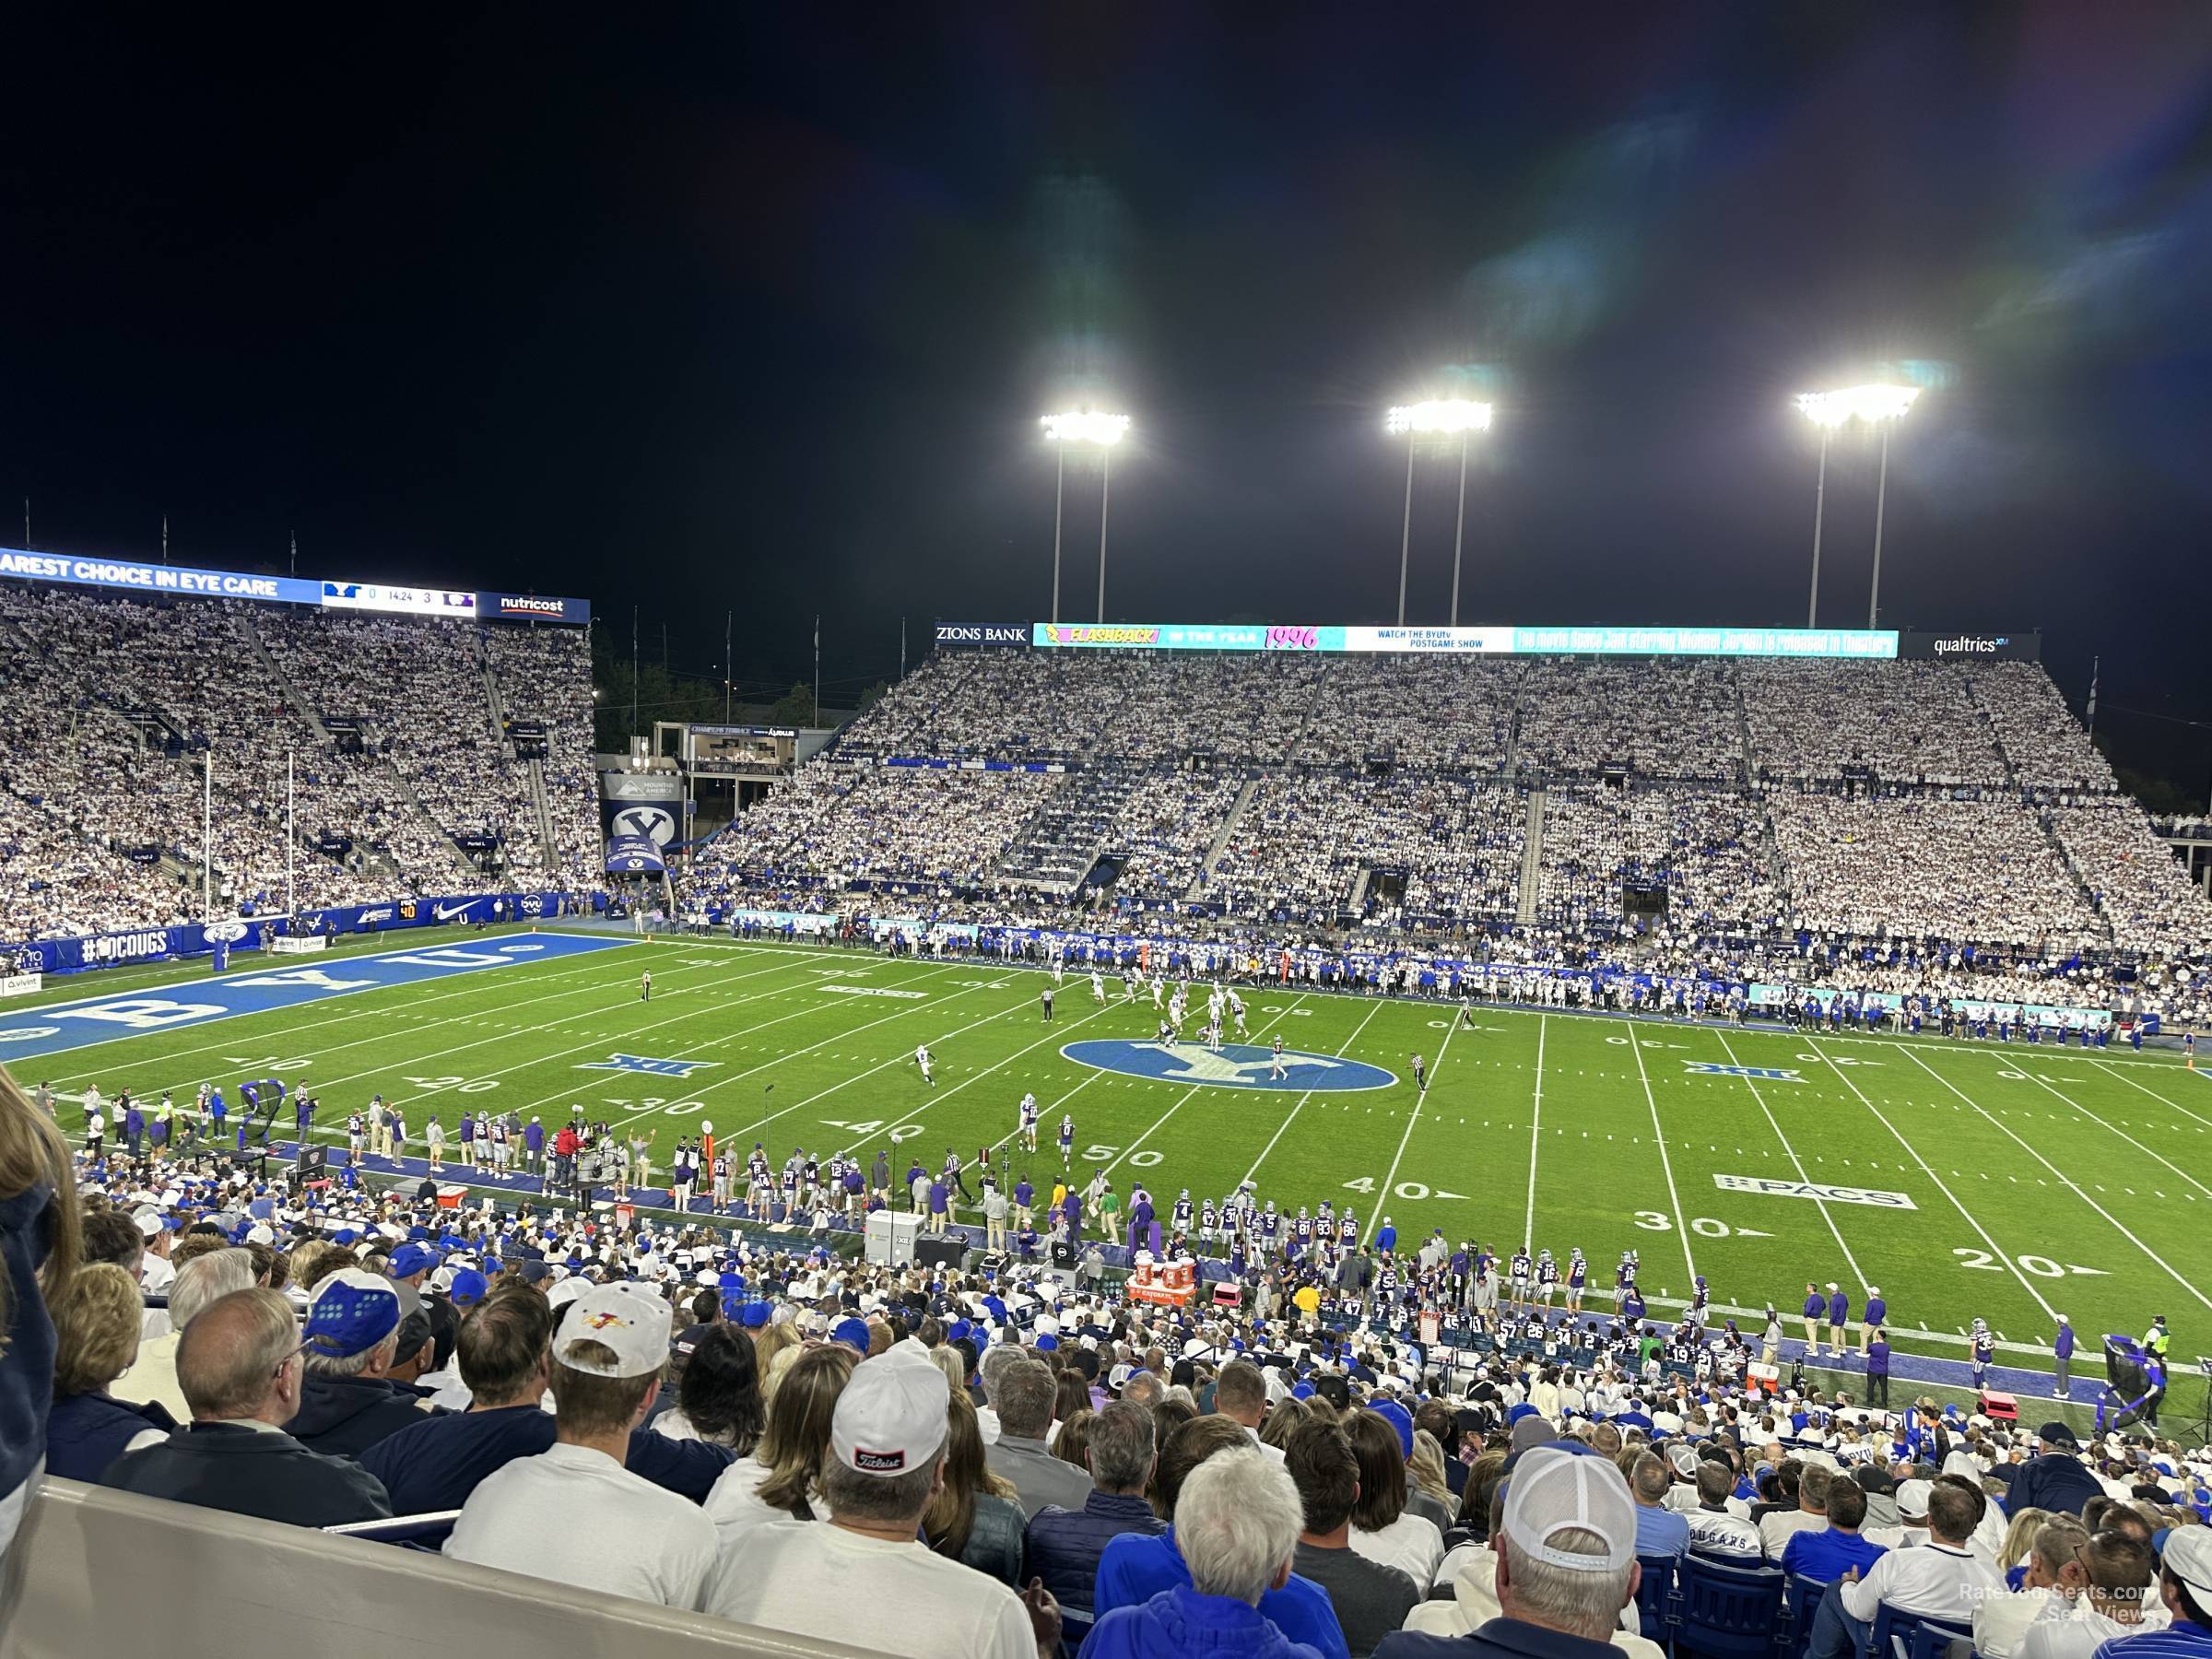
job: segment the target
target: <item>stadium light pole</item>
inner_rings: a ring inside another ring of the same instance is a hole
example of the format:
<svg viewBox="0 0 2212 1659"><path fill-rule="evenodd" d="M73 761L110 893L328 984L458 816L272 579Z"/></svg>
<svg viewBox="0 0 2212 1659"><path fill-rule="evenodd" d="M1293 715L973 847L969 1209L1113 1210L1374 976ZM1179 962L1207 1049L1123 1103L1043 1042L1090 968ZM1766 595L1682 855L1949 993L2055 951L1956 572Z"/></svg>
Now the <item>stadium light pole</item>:
<svg viewBox="0 0 2212 1659"><path fill-rule="evenodd" d="M1878 612L1878 593L1890 427L1912 406L1920 393L1917 387L1877 382L1827 392L1798 394L1796 407L1821 429L1821 449L1817 493L1811 597L1808 603L1808 628L1815 626L1828 446L1835 429L1853 418L1880 428L1880 450L1873 567L1867 628L1874 629Z"/></svg>
<svg viewBox="0 0 2212 1659"><path fill-rule="evenodd" d="M1105 469L1101 499L1100 544L1099 586L1099 621L1103 621L1106 536L1112 448L1125 439L1132 421L1126 415L1094 412L1087 408L1041 417L1040 422L1047 440L1053 444L1056 455L1055 512L1051 621L1060 620L1061 566L1065 450L1070 442L1093 446L1100 452Z"/></svg>
<svg viewBox="0 0 2212 1659"><path fill-rule="evenodd" d="M1473 432L1489 430L1493 416L1493 405L1464 399L1441 399L1392 406L1386 414L1386 431L1407 439L1407 465L1402 528L1401 568L1397 614L1398 626L1405 626L1409 571L1411 491L1416 444L1423 438L1458 436L1460 466L1457 517L1455 523L1451 612L1452 626L1457 626L1464 535L1465 483L1469 444Z"/></svg>

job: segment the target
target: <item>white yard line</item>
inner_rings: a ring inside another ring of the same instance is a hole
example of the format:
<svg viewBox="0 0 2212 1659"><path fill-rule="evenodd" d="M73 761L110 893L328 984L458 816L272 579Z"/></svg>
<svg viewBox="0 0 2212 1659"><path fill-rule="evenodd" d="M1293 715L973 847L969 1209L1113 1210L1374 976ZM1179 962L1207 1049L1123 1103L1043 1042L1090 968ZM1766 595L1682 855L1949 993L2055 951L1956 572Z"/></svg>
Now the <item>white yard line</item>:
<svg viewBox="0 0 2212 1659"><path fill-rule="evenodd" d="M1101 1173L1109 1173L1145 1145L1146 1141L1176 1114L1181 1106L1195 1096L1199 1090L1210 1085L1195 1085L1172 1105L1162 1116L1120 1151L1104 1168ZM1255 1037L1265 1034L1269 1028L1278 1023L1305 999L1307 994L1296 994L1291 1000L1251 1034Z"/></svg>
<svg viewBox="0 0 2212 1659"><path fill-rule="evenodd" d="M1388 1202L1393 1192L1396 1174L1419 1116L1426 1089L1417 1090L1416 1100L1395 1154L1385 1176L1375 1206L1371 1206L1368 1221L1362 1225L1361 1241L1363 1244L1379 1225L1382 1205ZM1458 1022L1454 1017L1447 1025L1445 1037L1439 1048L1435 1065L1430 1069L1428 1076L1431 1084L1441 1073L1442 1064Z"/></svg>
<svg viewBox="0 0 2212 1659"><path fill-rule="evenodd" d="M1924 1173L1983 1241L1995 1259L2000 1260L2034 1301L2056 1323L2056 1311L1977 1218L1960 1202L1924 1159L1825 1050L1818 1038L1808 1038L1808 1044L1907 1152Z"/></svg>
<svg viewBox="0 0 2212 1659"><path fill-rule="evenodd" d="M2212 1119L2207 1119L2181 1105L2179 1101L2171 1100L2116 1070L2100 1057L2091 1062L2130 1086L2148 1095L2199 1124L2212 1128Z"/></svg>
<svg viewBox="0 0 2212 1659"><path fill-rule="evenodd" d="M1532 1249L1533 1244L1543 1091L1543 1073L1547 1018L1547 1015L1539 1012L1539 1022L1531 1136L1531 1146L1524 1220L1524 1249Z"/></svg>
<svg viewBox="0 0 2212 1659"><path fill-rule="evenodd" d="M480 1076L492 1078L590 1049L633 1041L637 1037L703 1014L742 1006L806 989L804 984L787 983L741 996L715 1000L628 1031L596 1035L584 1041L535 1055ZM506 1041L575 1021L608 1017L629 1006L651 1006L634 998L614 1006L565 1015L529 1026L506 1028L492 1035L405 1059L404 1064L414 1065L492 1043ZM314 1088L324 1089L377 1076L389 1068L389 1061L383 1065L330 1079L310 1077ZM407 1104L420 1096L394 1096L392 1104ZM735 977L731 983L757 976L750 973Z"/></svg>
<svg viewBox="0 0 2212 1659"><path fill-rule="evenodd" d="M2093 1198L2088 1191L2029 1143L1972 1100L1948 1079L1915 1057L1913 1062L2026 1151L2051 1172L2060 1184L2077 1194L2141 1252L2206 1307L2212 1310L2212 1298L2208 1298L2191 1279L2175 1269ZM2053 1312L2045 1304L2046 1312Z"/></svg>
<svg viewBox="0 0 2212 1659"><path fill-rule="evenodd" d="M1032 1050L1056 1039L1064 1030L1073 1030L1105 1015L1112 1007L1101 1007L1063 1027L1056 1023L1045 1035L1008 1053L1000 1060L947 1088L931 1093L930 1097L887 1124L881 1133L886 1136L913 1122L930 1106L990 1076ZM897 1057L846 1078L760 1122L765 1123L841 1089L888 1066L912 1059L910 1054ZM1027 996L1006 1008L947 1035L955 1036L1027 1006ZM838 1149L838 1156L847 1156L868 1143L866 1139Z"/></svg>
<svg viewBox="0 0 2212 1659"><path fill-rule="evenodd" d="M771 1059L702 1085L700 1088L681 1090L693 1100L788 1059L924 1010L929 1004L900 1007L883 1016L841 1030L807 1047L781 1053ZM700 1053L783 1022L822 1013L821 1007L811 1005L680 1051L675 1059ZM666 1112L666 1106L650 1108L609 1123L610 1132L643 1117ZM742 1001L762 1000L789 993L802 993L814 987L804 981L775 991L766 992ZM565 1097L572 1098L582 1090L572 1087L548 1095L519 1110L530 1111ZM559 1053L523 1063L528 1065L543 1059L559 1058ZM598 1046L594 1043L578 1045L578 1049ZM601 1041L623 1041L620 1036ZM575 1053L576 1048L558 1053ZM680 1083L685 1080L674 1077L673 1082Z"/></svg>
<svg viewBox="0 0 2212 1659"><path fill-rule="evenodd" d="M1288 1129L1317 1090L1310 1089L1303 1093L1270 1139L1243 1178L1247 1182L1255 1179L1257 1171ZM1383 1004L1379 999L1356 1028L1350 1037L1335 1053L1337 1058L1344 1057Z"/></svg>
<svg viewBox="0 0 2212 1659"><path fill-rule="evenodd" d="M1670 1210L1684 1253L1686 1267L1693 1287L1697 1277L1688 1227L1683 1213L1653 1092L1643 1058L1641 1043L1631 1026L1628 1042L1636 1062L1642 1088L1645 1093L1669 1195Z"/></svg>
<svg viewBox="0 0 2212 1659"><path fill-rule="evenodd" d="M2047 1079L2022 1065L2018 1066L2022 1076L2036 1083L2084 1118L2124 1140L2148 1158L2169 1169L2182 1180L2208 1196L2212 1196L2212 1188L2197 1178L2062 1092Z"/></svg>
<svg viewBox="0 0 2212 1659"><path fill-rule="evenodd" d="M1819 1188L1813 1181L1753 1079L1747 1074L1742 1079L1767 1119L1801 1182L1810 1190L1821 1215L1844 1256L1849 1272L1863 1296L1868 1289L1869 1282L1842 1235L1827 1200L1819 1196ZM1732 1065L1744 1070L1724 1034L1721 1043Z"/></svg>
<svg viewBox="0 0 2212 1659"><path fill-rule="evenodd" d="M350 1011L337 1013L324 1018L289 1026L281 1035L287 1044L299 1033L362 1019L371 1019L387 1011L380 1006L361 1006L359 1003L375 994L375 990L368 990L324 1000L351 1005ZM453 976L452 980L395 982L378 990L405 990L439 982L456 984L456 989L408 1001L407 1009L439 1004L476 994L465 982L479 977L473 973ZM215 1053L236 1046L240 1041L259 1042L262 1037L230 1030L222 1040L164 1053L161 1063L167 1064L198 1054ZM514 1006L521 1006L596 988L595 971L608 964L595 956L576 959L579 971L585 972L591 982L551 993ZM244 1010L187 1029L194 1030L222 1030L241 1020L254 1018L263 1013L280 1013L288 1010L276 1008L257 1011ZM95 1042L54 1052L57 1055L73 1055L98 1047L157 1033L143 1030L128 1032ZM50 1079L60 1084L97 1077L100 1072L114 1070L112 1065L81 1072L53 1074ZM427 1022L411 1029L426 1030L468 1018L474 1015ZM387 1029L356 1041L359 1042L390 1041L391 1031ZM335 1044L320 1052L334 1053L357 1043ZM164 986L158 989L187 991L191 985ZM341 959L345 961L363 960L362 956ZM516 958L517 966L527 965L524 959ZM558 977L567 977L569 970L560 970ZM331 966L333 971L342 964L335 961ZM314 1005L293 1005L296 1008ZM548 963L564 959L547 959Z"/></svg>

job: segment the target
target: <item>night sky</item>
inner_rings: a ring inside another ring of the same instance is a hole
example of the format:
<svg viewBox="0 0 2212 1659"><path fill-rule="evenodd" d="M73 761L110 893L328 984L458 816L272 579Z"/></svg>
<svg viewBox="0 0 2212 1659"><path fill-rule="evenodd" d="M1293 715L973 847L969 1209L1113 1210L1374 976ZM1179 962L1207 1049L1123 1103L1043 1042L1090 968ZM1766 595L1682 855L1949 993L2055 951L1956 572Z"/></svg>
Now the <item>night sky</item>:
<svg viewBox="0 0 2212 1659"><path fill-rule="evenodd" d="M1381 429L1384 405L1473 384L1499 406L1469 479L1464 622L1802 622L1817 446L1790 394L1893 373L1928 387L1891 453L1882 624L2046 629L2046 660L2077 708L2101 653L2100 724L2124 759L2202 794L2212 734L2142 712L2212 718L2203 571L2212 494L2212 6L2048 0L2030 6L736 6L265 14L247 30L189 9L125 23L81 6L16 20L0 178L0 546L18 543L28 494L35 548L151 557L167 513L176 562L279 569L296 531L302 574L586 594L626 647L631 605L679 669L719 674L724 609L735 610L740 681L777 687L804 673L818 609L828 698L897 672L900 619L1030 620L1048 609L1054 471L1035 418L1084 398L1135 417L1113 478L1107 615L1124 620L1387 621L1394 607L1405 454ZM1822 622L1864 625L1873 524L1873 445L1847 436L1831 453ZM1413 619L1444 619L1455 467L1424 458L1415 481ZM1098 482L1070 471L1065 616L1088 620L1095 603Z"/></svg>

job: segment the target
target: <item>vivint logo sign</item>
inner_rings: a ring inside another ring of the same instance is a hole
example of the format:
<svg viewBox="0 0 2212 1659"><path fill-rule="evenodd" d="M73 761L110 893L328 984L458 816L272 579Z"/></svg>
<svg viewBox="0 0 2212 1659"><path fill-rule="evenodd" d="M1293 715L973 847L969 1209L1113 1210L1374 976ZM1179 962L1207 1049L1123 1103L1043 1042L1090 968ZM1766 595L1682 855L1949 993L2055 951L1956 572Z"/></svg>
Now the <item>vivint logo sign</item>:
<svg viewBox="0 0 2212 1659"><path fill-rule="evenodd" d="M1959 654L1992 654L2009 644L2007 637L1971 636L1961 635L1939 639L1934 641L1932 649L1936 655Z"/></svg>

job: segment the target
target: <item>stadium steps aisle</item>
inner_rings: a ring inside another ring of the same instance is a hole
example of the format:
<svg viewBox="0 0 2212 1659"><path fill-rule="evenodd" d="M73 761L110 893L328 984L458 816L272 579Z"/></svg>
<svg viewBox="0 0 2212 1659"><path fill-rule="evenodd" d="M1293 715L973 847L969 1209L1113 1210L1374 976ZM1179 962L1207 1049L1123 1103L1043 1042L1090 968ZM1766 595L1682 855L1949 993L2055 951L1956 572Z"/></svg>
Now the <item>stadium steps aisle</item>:
<svg viewBox="0 0 2212 1659"><path fill-rule="evenodd" d="M233 615L239 635L253 653L258 656L270 677L281 688L288 703L306 720L322 742L329 744L334 741L320 714L269 651L253 617L251 606L239 606Z"/></svg>
<svg viewBox="0 0 2212 1659"><path fill-rule="evenodd" d="M1545 803L1545 791L1540 788L1530 791L1528 801L1528 815L1520 877L1516 919L1521 924L1531 924L1536 920L1537 901L1539 892Z"/></svg>
<svg viewBox="0 0 2212 1659"><path fill-rule="evenodd" d="M1757 770L1754 759L1747 709L1744 700L1741 678L1732 674L1730 677L1735 691L1737 724L1744 780L1747 786L1756 782Z"/></svg>
<svg viewBox="0 0 2212 1659"><path fill-rule="evenodd" d="M2112 937L2112 923L2096 891L2077 865L2065 842L2056 833L2052 815L2045 809L2036 812L2039 828L2061 866L2067 871L2085 901L2095 915L2108 940Z"/></svg>
<svg viewBox="0 0 2212 1659"><path fill-rule="evenodd" d="M1184 895L1186 900L1195 900L1201 896L1215 869L1218 858L1240 825L1259 786L1260 779L1256 774L1244 782L1220 830L1212 841L1202 863L1199 875Z"/></svg>

